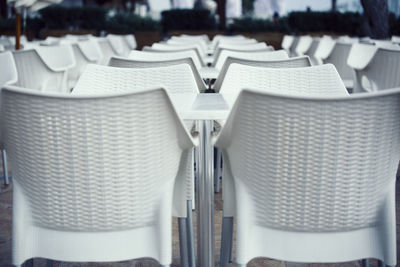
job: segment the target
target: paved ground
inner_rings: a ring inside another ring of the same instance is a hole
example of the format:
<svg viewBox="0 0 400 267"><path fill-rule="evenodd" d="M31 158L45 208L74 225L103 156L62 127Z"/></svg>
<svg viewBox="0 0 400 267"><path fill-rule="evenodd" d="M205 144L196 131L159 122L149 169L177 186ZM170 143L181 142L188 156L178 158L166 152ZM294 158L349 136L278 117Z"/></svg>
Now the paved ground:
<svg viewBox="0 0 400 267"><path fill-rule="evenodd" d="M11 224L12 202L12 183L6 187L2 185L0 186L0 267L11 266ZM112 266L131 267L154 267L159 265L156 262L150 259L141 259L132 261L116 263L75 263L55 262L55 267L108 267ZM304 266L321 267L335 266L353 267L360 266L360 262L353 262L337 264L308 264L288 263L267 259L254 259L247 267L259 267L263 266L274 267L306 267ZM216 249L215 247L216 262L218 267L219 259L220 239L222 214L221 209L222 205L221 194L216 194L215 200L216 206L215 217ZM180 266L179 261L179 251L178 228L176 218L173 221L173 262L172 266ZM397 227L400 223L400 187L398 184L397 189L396 197L397 207ZM35 259L34 266L45 266L45 261L42 259ZM397 239L398 259L400 254L399 233L397 231ZM372 260L371 262L371 266L377 266L376 261ZM194 214L194 221L196 225L196 215ZM235 266L233 263L231 266ZM0 182L2 184L2 179Z"/></svg>

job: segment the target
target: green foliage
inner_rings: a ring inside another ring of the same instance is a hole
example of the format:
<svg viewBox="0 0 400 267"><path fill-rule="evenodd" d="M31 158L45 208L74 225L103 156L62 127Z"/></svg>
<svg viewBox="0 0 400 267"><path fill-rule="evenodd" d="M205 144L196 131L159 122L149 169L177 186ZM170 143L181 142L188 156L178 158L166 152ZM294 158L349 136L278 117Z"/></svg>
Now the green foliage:
<svg viewBox="0 0 400 267"><path fill-rule="evenodd" d="M106 27L106 31L111 31L117 33L131 33L139 30L144 31L155 31L160 30L160 23L150 18L143 18L137 15L132 14L128 13L122 13L116 15L108 20Z"/></svg>
<svg viewBox="0 0 400 267"><path fill-rule="evenodd" d="M44 23L48 29L74 29L97 30L101 30L105 28L106 22L106 16L107 10L103 8L99 7L63 7L58 5L54 5L43 9L39 11Z"/></svg>
<svg viewBox="0 0 400 267"><path fill-rule="evenodd" d="M286 19L281 19L276 22L276 23L270 20L266 19L257 19L249 17L245 17L240 19L235 19L232 24L229 25L229 29L232 31L251 32L260 32L264 31L281 32L289 32L289 28Z"/></svg>
<svg viewBox="0 0 400 267"><path fill-rule="evenodd" d="M249 14L253 13L254 9L254 1L256 0L242 0L242 9L244 14Z"/></svg>
<svg viewBox="0 0 400 267"><path fill-rule="evenodd" d="M162 14L161 24L164 32L175 30L216 30L216 22L214 16L211 15L209 10L203 9L172 9L174 10L163 11Z"/></svg>
<svg viewBox="0 0 400 267"><path fill-rule="evenodd" d="M230 26L230 30L235 31L257 32L266 31L277 31L286 33L295 32L334 32L342 34L356 35L363 36L362 28L363 18L359 13L319 12L292 12L286 17L280 18L275 22L268 19L261 19L246 17L239 19L235 19L233 23Z"/></svg>
<svg viewBox="0 0 400 267"><path fill-rule="evenodd" d="M389 34L391 35L395 35L399 36L400 34L400 17L396 17L395 14L391 13L389 16Z"/></svg>
<svg viewBox="0 0 400 267"><path fill-rule="evenodd" d="M28 31L32 31L36 32L40 30L44 25L43 21L39 18L28 18L26 21L26 29L24 29ZM13 18L8 19L0 18L0 32L15 31L15 19Z"/></svg>
<svg viewBox="0 0 400 267"><path fill-rule="evenodd" d="M353 35L363 35L362 28L363 18L361 14L348 12L344 13L334 12L291 12L288 17L288 23L291 31L296 32L320 32L322 31L339 33Z"/></svg>

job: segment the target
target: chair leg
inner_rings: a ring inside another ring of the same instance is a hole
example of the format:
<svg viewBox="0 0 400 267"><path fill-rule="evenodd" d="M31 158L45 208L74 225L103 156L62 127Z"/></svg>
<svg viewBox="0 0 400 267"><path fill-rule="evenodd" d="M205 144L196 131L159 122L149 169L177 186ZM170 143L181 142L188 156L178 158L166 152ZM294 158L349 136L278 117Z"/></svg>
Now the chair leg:
<svg viewBox="0 0 400 267"><path fill-rule="evenodd" d="M222 156L221 149L217 148L215 148L216 156L215 160L216 160L214 176L214 183L215 193L219 193L220 191L220 186L221 168L221 164Z"/></svg>
<svg viewBox="0 0 400 267"><path fill-rule="evenodd" d="M33 267L34 263L33 265L33 259L30 259L26 261L24 265L26 267Z"/></svg>
<svg viewBox="0 0 400 267"><path fill-rule="evenodd" d="M362 262L362 267L370 267L370 263L369 259L363 259Z"/></svg>
<svg viewBox="0 0 400 267"><path fill-rule="evenodd" d="M180 266L184 267L188 267L188 245L187 247L188 242L187 237L187 233L186 218L178 218L179 235L180 253L180 258L181 262Z"/></svg>
<svg viewBox="0 0 400 267"><path fill-rule="evenodd" d="M222 223L221 240L220 264L220 267L228 267L230 259L230 254L231 248L233 241L232 237L233 229L233 217L223 217Z"/></svg>
<svg viewBox="0 0 400 267"><path fill-rule="evenodd" d="M195 267L196 265L195 260L194 239L193 221L192 212L192 201L188 199L187 204L187 220L186 224L187 230L188 257L188 261L189 267Z"/></svg>
<svg viewBox="0 0 400 267"><path fill-rule="evenodd" d="M4 184L7 185L9 184L8 169L7 162L7 158L5 149L2 149L1 154L2 152L2 162L3 166L4 180Z"/></svg>

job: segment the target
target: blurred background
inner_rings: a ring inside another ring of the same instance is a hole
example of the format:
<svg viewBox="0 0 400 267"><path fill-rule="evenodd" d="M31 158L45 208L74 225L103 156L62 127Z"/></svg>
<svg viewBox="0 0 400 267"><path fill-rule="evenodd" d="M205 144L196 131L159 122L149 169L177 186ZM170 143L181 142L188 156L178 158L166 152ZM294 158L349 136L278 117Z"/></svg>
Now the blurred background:
<svg viewBox="0 0 400 267"><path fill-rule="evenodd" d="M138 43L138 49L145 45L160 41L168 36L186 33L207 34L212 37L216 34L241 34L259 41L264 41L279 49L284 34L323 36L321 35L370 37L376 39L385 39L391 36L400 34L400 0L64 0L60 3L35 11L22 8L18 10L7 4L7 0L0 0L0 35L15 35L15 13L22 13L22 34L26 35L29 40L36 39L44 39L49 36L62 36L66 34L91 34L103 36L109 33L122 34L134 33Z"/></svg>

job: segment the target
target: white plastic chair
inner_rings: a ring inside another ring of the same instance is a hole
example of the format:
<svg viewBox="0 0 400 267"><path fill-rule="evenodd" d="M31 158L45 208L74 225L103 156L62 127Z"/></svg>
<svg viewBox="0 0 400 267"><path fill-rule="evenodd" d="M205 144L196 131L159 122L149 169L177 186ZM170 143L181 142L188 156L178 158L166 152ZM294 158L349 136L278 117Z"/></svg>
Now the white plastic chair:
<svg viewBox="0 0 400 267"><path fill-rule="evenodd" d="M311 47L313 40L313 38L312 37L307 35L308 36L303 36L299 37L299 40L295 50L295 54L298 56L305 55L306 53Z"/></svg>
<svg viewBox="0 0 400 267"><path fill-rule="evenodd" d="M272 51L275 49L271 46L267 46L267 44L263 42L259 42L261 43L243 45L223 44L217 47L215 51L213 56L214 56L213 64L211 65L215 66L219 59L220 54L223 50L227 50L239 52L263 52Z"/></svg>
<svg viewBox="0 0 400 267"><path fill-rule="evenodd" d="M304 95L317 95L321 96L332 95L349 95L334 66L330 64L308 67L303 67L287 68L290 63L286 62L286 68L277 68L278 64L273 68L247 66L235 63L231 64L226 74L219 91L232 106L242 89L249 88L270 92Z"/></svg>
<svg viewBox="0 0 400 267"><path fill-rule="evenodd" d="M127 34L123 36L125 41L128 45L130 49L131 50L135 50L137 47L137 42L135 36L132 34Z"/></svg>
<svg viewBox="0 0 400 267"><path fill-rule="evenodd" d="M290 35L284 35L282 40L281 47L286 51L289 53L290 53L290 48L292 45L294 40L294 36Z"/></svg>
<svg viewBox="0 0 400 267"><path fill-rule="evenodd" d="M183 46L190 45L197 45L201 47L201 53L206 53L206 52L208 49L207 43L202 39L196 39L178 38L172 38L168 40L167 40L166 44L171 45L175 45L180 46L185 45Z"/></svg>
<svg viewBox="0 0 400 267"><path fill-rule="evenodd" d="M188 45L176 46L161 44L155 43L157 44L153 44L151 47L145 46L143 47L143 51L149 52L166 53L172 53L186 51L191 51L193 50L196 54L202 66L206 66L203 55L201 54L199 49L195 48L198 46L196 44L194 48L193 45Z"/></svg>
<svg viewBox="0 0 400 267"><path fill-rule="evenodd" d="M237 228L236 263L244 267L253 257L265 257L294 262L343 262L375 257L390 266L396 266L395 177L400 155L400 123L398 117L400 113L400 88L376 93L338 97L318 96L280 95L275 93L243 90L215 144L224 150L225 178L233 180L232 191L236 194L229 199L236 204ZM347 114L354 114L354 108L360 112L350 118Z"/></svg>
<svg viewBox="0 0 400 267"><path fill-rule="evenodd" d="M304 56L305 55L309 56L311 61L312 65L321 65L322 63L319 59L315 57L316 50L318 49L319 43L321 39L322 38L314 37L310 46L307 51L304 52Z"/></svg>
<svg viewBox="0 0 400 267"><path fill-rule="evenodd" d="M72 49L69 45L61 45L59 46L39 46L34 49L13 51L13 55L18 73L18 79L17 86L43 91L50 91L64 93L69 93L70 89L67 84L68 70L75 66L75 61Z"/></svg>
<svg viewBox="0 0 400 267"><path fill-rule="evenodd" d="M284 59L274 60L275 59L269 60L250 60L232 57L228 57L225 62L214 85L213 89L217 92L220 91L222 85L225 81L227 73L231 64L237 64L249 66L269 68L291 68L308 67L312 65L308 56L302 56L300 57L288 58ZM282 52L287 53L285 51L281 50ZM269 53L274 53L273 51Z"/></svg>
<svg viewBox="0 0 400 267"><path fill-rule="evenodd" d="M392 36L391 40L394 44L395 43L399 44L400 42L400 36Z"/></svg>
<svg viewBox="0 0 400 267"><path fill-rule="evenodd" d="M319 60L324 64L330 63L334 65L337 69L339 73L347 88L353 88L353 84L354 72L352 68L347 65L347 61L352 44L351 42L336 41L332 39L328 38L322 38L319 43L319 45L315 53L315 57Z"/></svg>
<svg viewBox="0 0 400 267"><path fill-rule="evenodd" d="M64 261L119 261L150 256L164 266L170 266L172 254L172 227L171 222L173 193L176 174L185 171L180 163L192 149L194 143L175 110L165 90L157 89L131 93L86 96L45 94L16 88L4 88L3 93L5 120L5 143L14 172L13 219L13 264L19 266L26 260L35 257L40 257ZM38 159L43 163L37 166Z"/></svg>
<svg viewBox="0 0 400 267"><path fill-rule="evenodd" d="M103 37L101 38L95 38L96 42L97 41L102 53L103 57L100 63L102 65L107 65L109 61L112 56L118 56L121 52L122 54L122 50L117 51L111 43L110 40L110 38Z"/></svg>
<svg viewBox="0 0 400 267"><path fill-rule="evenodd" d="M347 64L355 70L355 80L353 92L359 93L360 92L368 92L381 90L400 86L400 47L393 46L389 48L389 46L382 47L364 44L353 44L348 59Z"/></svg>
<svg viewBox="0 0 400 267"><path fill-rule="evenodd" d="M94 63L99 63L103 57L101 50L98 44L95 40L74 41L70 41L61 41L62 44L66 43L71 45L73 51L76 64L74 68L70 69L68 72L68 87L73 88L80 76L83 72L87 64Z"/></svg>
<svg viewBox="0 0 400 267"><path fill-rule="evenodd" d="M0 86L8 85L16 83L18 79L17 71L13 57L11 52L0 53ZM4 184L7 185L9 184L8 168L7 161L7 157L6 153L2 139L2 133L3 129L0 128L0 148L2 156L2 162L3 172ZM1 111L1 94L0 96L0 113Z"/></svg>
<svg viewBox="0 0 400 267"><path fill-rule="evenodd" d="M176 65L185 64L189 65L196 81L196 84L200 92L204 92L207 88L200 75L198 70L195 65L191 57L178 57L174 59L173 58L169 59L161 57L156 57L159 59L157 60L154 59L153 55L175 55L172 53L167 53L163 54L155 53L151 53L139 51L133 51L136 53L131 53L129 58L113 57L110 59L109 66L125 68L150 68ZM135 58L135 54L140 55L144 53L152 55L145 60L146 56L142 56L138 58ZM195 52L191 51L186 51L189 52Z"/></svg>
<svg viewBox="0 0 400 267"><path fill-rule="evenodd" d="M108 34L107 37L109 40L114 50L115 51L116 51L118 56L127 56L130 52L132 50L130 47L130 46L126 40L125 36L122 35Z"/></svg>
<svg viewBox="0 0 400 267"><path fill-rule="evenodd" d="M219 42L219 41L224 40L240 40L247 39L247 38L241 35L225 36L227 35L215 35L211 43L211 48L214 50Z"/></svg>
<svg viewBox="0 0 400 267"><path fill-rule="evenodd" d="M228 57L236 58L239 59L257 61L278 60L285 59L289 58L287 53L283 50L271 51L258 51L254 52L242 51L222 50L220 54L219 55L218 59L216 59L214 67L219 70L222 70L224 64Z"/></svg>
<svg viewBox="0 0 400 267"><path fill-rule="evenodd" d="M179 112L184 111L190 107L192 103L185 98L186 102L182 102L181 94L192 95L193 101L199 92L191 69L189 65L183 64L165 67L149 68L120 68L89 64L79 80L72 94L83 95L91 95L114 92L115 93L140 91L144 89L160 87L166 88L170 96L172 101ZM192 217L191 216L194 187L193 153L186 155L184 164L186 172L181 174L179 179L175 182L175 188L173 204L173 215L178 217L179 223L186 226L189 233L193 233ZM194 239L193 234L188 236L187 244L186 248L190 248L189 256L193 263L194 260L194 249L193 245ZM184 121L189 132L191 130L193 123L192 121ZM180 235L185 237L186 231L180 226ZM185 255L181 254L183 261Z"/></svg>

